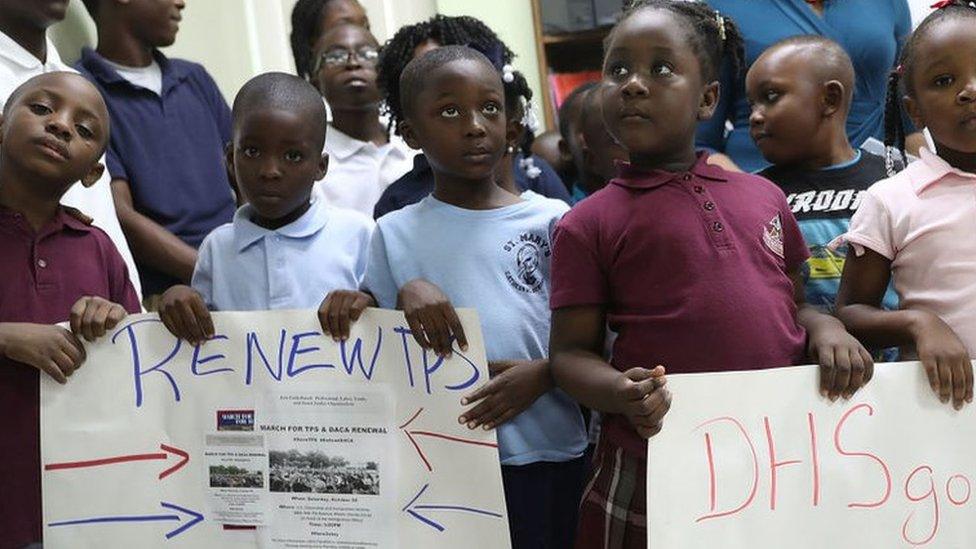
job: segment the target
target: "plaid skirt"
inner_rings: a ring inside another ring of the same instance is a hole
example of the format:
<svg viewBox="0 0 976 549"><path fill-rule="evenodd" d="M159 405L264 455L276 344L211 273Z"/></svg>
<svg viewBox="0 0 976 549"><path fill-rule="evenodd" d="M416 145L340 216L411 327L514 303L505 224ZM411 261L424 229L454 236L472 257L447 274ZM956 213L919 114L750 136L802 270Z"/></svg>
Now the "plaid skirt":
<svg viewBox="0 0 976 549"><path fill-rule="evenodd" d="M619 447L608 444L601 444L596 453L593 473L584 490L580 510L575 549L647 549L646 513L646 460L626 453Z"/></svg>

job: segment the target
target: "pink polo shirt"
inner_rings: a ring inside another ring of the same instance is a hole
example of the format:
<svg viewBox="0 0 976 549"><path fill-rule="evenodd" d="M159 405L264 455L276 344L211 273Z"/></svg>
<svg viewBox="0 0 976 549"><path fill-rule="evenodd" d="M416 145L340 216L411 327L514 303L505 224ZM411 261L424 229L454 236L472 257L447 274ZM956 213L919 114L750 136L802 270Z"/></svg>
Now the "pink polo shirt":
<svg viewBox="0 0 976 549"><path fill-rule="evenodd" d="M851 221L849 231L834 242L848 241L859 256L867 248L891 260L893 286L900 297L900 309L924 309L936 314L956 332L972 356L976 356L976 174L964 172L954 168L937 155L924 148L920 152L920 159L895 176L876 183L861 195L862 203Z"/></svg>
<svg viewBox="0 0 976 549"><path fill-rule="evenodd" d="M612 183L573 208L556 226L553 245L551 309L595 304L606 308L609 327L619 334L612 349L612 365L619 370L663 364L670 374L759 369L797 364L804 359L806 333L796 322L793 284L788 273L802 265L809 253L782 191L770 181L754 175L728 172L707 163L704 153L689 172L642 171L625 163ZM604 424L604 438L636 456L646 455L646 446L623 416L607 415Z"/></svg>

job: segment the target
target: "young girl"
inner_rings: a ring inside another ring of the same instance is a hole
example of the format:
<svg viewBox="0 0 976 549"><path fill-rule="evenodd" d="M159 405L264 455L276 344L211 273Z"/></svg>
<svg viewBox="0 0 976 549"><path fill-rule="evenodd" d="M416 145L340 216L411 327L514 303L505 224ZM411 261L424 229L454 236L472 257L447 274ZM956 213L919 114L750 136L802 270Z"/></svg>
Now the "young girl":
<svg viewBox="0 0 976 549"><path fill-rule="evenodd" d="M528 189L540 195L569 202L570 195L554 170L542 159L532 155L533 121L530 106L532 91L523 75L511 67L514 55L492 30L476 18L464 16L453 17L437 15L428 20L401 28L384 47L377 64L379 88L383 94L393 127L399 134L399 129L392 121L400 118L401 100L399 89L400 77L405 67L411 60L436 47L451 45L468 46L484 54L503 75L507 116L516 127L518 135L511 139L500 162L504 168L498 171L498 184L518 194ZM433 172L423 155L414 158L414 169L388 187L377 204L374 213L374 219L420 200L432 192L434 185Z"/></svg>
<svg viewBox="0 0 976 549"><path fill-rule="evenodd" d="M526 200L498 186L493 174L514 134L506 119L502 76L484 55L468 47L446 46L425 53L407 65L399 82L400 107L392 117L408 144L423 150L433 170L434 188L432 195L377 220L363 286L383 308L402 307L414 337L423 345L446 355L454 346L464 350L465 342L452 306L476 308L481 322L492 381L463 397L462 404L469 406L458 420L470 428L497 429L511 537L515 548L561 548L571 546L584 467L582 455L586 442L580 410L567 394L553 387L547 358L550 237L552 227L569 206L554 200Z"/></svg>
<svg viewBox="0 0 976 549"><path fill-rule="evenodd" d="M642 2L628 10L608 36L604 64L603 115L609 131L628 151L630 161L610 184L580 203L559 222L554 236L552 310L551 361L555 383L588 407L606 413L592 477L582 499L577 547L646 548L645 480L647 439L660 431L671 397L664 385L664 368L673 373L760 369L801 363L809 356L822 364L822 391L849 396L862 384L871 367L871 357L844 329L840 322L805 305L798 269L809 254L782 192L769 181L753 175L728 172L707 163L707 154L695 154L694 135L698 122L711 116L718 98L717 70L726 54L738 65L743 44L734 24L698 2L661 0ZM612 365L601 358L606 324L619 335L612 348Z"/></svg>
<svg viewBox="0 0 976 549"><path fill-rule="evenodd" d="M972 187L976 180L976 32L976 5L972 2L944 2L922 22L907 43L899 68L890 78L885 141L904 150L905 136L900 120L902 102L917 127L927 127L935 143L935 152L922 148L921 158L903 171L873 185L865 194L848 232L841 238L851 244L856 254L848 255L838 296L838 315L852 332L869 346L913 345L933 390L944 403L951 400L956 409L973 400L973 371L970 360L976 350L976 242L973 238L974 201ZM900 298L900 311L881 310L880 301L890 277Z"/></svg>

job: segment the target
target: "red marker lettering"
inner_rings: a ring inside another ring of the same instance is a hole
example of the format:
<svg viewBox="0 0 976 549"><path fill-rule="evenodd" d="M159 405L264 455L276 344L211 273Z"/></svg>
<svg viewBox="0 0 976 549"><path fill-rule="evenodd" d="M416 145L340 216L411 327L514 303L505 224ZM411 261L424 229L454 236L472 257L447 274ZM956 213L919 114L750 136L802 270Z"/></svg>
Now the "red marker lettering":
<svg viewBox="0 0 976 549"><path fill-rule="evenodd" d="M803 463L799 460L792 460L777 462L773 438L768 415L763 418L769 454L770 482L770 509L775 510L776 505L777 483L777 469L784 466Z"/></svg>
<svg viewBox="0 0 976 549"><path fill-rule="evenodd" d="M711 451L711 439L706 433L706 448L710 478L710 486L711 512L696 519L696 522L733 515L748 507L754 501L758 488L759 466L756 449L744 426L734 418L725 416L713 419L705 422L696 427L697 430L709 425L722 422L733 424L741 434L748 446L752 456L753 466L753 476L752 487L748 496L742 504L730 510L718 512L714 512L717 490L716 485L715 464L714 457Z"/></svg>
<svg viewBox="0 0 976 549"><path fill-rule="evenodd" d="M946 491L947 497L951 503L957 506L961 506L965 504L970 500L971 492L971 485L970 481L965 475L957 474L949 478L946 483ZM953 497L951 486L954 480L958 480L963 482L965 487L965 496L958 500Z"/></svg>
<svg viewBox="0 0 976 549"><path fill-rule="evenodd" d="M869 416L872 416L874 412L873 408L868 404L860 404L853 407L842 416L837 425L834 432L834 445L837 451L842 455L852 457L863 457L868 458L876 462L881 467L885 480L884 496L876 502L870 503L849 503L848 508L875 508L884 504L889 498L891 493L892 485L891 475L888 467L884 461L876 455L866 452L850 452L843 449L841 445L840 438L841 430L850 416L856 411L863 408L867 410Z"/></svg>
<svg viewBox="0 0 976 549"><path fill-rule="evenodd" d="M906 479L904 489L906 497L913 502L917 502L927 498L931 498L933 503L934 517L931 531L927 537L921 540L915 540L910 537L908 533L908 526L915 514L915 510L911 512L902 527L902 536L905 541L915 546L924 545L928 543L934 538L938 531L940 520L940 512L938 498L935 489L935 485L932 475L932 468L927 465L921 465L912 471ZM913 496L909 490L911 482L915 475L925 470L928 474L930 487L926 493L920 496Z"/></svg>

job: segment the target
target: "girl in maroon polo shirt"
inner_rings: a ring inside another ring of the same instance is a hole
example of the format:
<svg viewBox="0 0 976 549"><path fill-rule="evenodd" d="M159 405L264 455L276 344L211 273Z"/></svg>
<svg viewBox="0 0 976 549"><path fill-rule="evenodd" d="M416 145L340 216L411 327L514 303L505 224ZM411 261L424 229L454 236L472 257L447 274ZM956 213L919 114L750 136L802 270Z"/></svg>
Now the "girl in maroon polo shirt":
<svg viewBox="0 0 976 549"><path fill-rule="evenodd" d="M781 190L758 176L728 172L707 162L707 154L695 154L694 137L697 123L712 116L719 95L718 72L726 54L737 67L742 59L742 40L735 25L698 1L652 0L632 6L608 36L604 65L603 114L609 133L627 149L630 158L616 179L568 213L557 226L553 246L550 356L555 382L583 404L606 414L594 472L581 505L577 547L646 547L646 440L660 430L672 396L665 387L664 366L673 373L767 368L802 363L808 356L822 365L821 391L830 398L849 397L872 376L871 357L837 320L805 305L798 269L809 253ZM610 364L601 358L605 326L617 333Z"/></svg>

